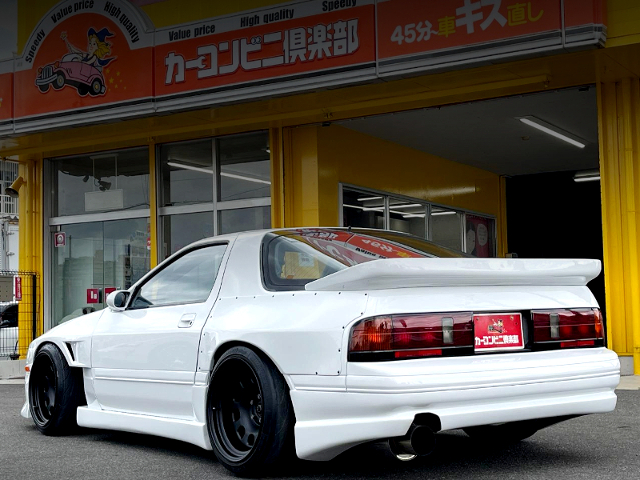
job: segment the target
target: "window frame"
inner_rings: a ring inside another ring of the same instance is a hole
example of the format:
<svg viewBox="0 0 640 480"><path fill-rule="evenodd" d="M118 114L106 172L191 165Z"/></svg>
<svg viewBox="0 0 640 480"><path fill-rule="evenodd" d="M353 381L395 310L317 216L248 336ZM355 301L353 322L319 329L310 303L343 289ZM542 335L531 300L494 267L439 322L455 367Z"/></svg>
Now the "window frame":
<svg viewBox="0 0 640 480"><path fill-rule="evenodd" d="M165 243L164 218L180 214L201 213L210 213L212 220L213 237L220 235L219 211L228 210L240 210L245 208L262 207L271 207L272 201L273 178L269 178L272 183L270 196L243 199L218 201L220 184L219 140L225 137L239 137L261 133L270 141L269 130L260 129L252 131L177 141L159 143L155 145L156 184L159 186L156 190L157 212L158 238L157 260L162 261L173 256L169 251L165 252L163 247ZM164 206L162 202L162 163L161 148L166 145L177 144L185 144L205 141L212 141L212 171L213 197L211 202L192 203L176 205ZM270 163L274 160L270 157Z"/></svg>
<svg viewBox="0 0 640 480"><path fill-rule="evenodd" d="M190 247L167 258L167 261L162 264L156 269L149 272L151 274L144 277L135 285L132 288L131 294L128 299L126 304L125 311L130 311L143 310L181 305L187 305L202 304L208 302L214 290L224 263L230 251L230 242L227 240L220 240L196 245ZM207 248L225 245L225 248L219 268L213 281L211 289L207 297L204 301L183 302L177 302L159 305L151 305L144 307L133 307L132 304L134 300L139 294L143 286L145 285L170 266L187 255L195 251Z"/></svg>

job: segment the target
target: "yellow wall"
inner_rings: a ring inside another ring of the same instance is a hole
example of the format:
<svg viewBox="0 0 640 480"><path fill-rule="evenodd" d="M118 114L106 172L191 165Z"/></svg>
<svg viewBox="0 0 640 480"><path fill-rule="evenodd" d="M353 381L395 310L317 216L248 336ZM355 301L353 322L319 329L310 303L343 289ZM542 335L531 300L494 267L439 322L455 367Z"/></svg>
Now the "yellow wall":
<svg viewBox="0 0 640 480"><path fill-rule="evenodd" d="M498 175L476 168L454 162L335 125L326 127L310 126L287 129L285 152L290 161L285 163L285 189L291 192L286 209L287 226L334 226L339 224L339 183L346 183L483 213L495 216L498 221L498 246L501 253L504 233L501 229L504 221L501 205L501 181Z"/></svg>
<svg viewBox="0 0 640 480"><path fill-rule="evenodd" d="M607 0L607 47L611 47L640 42L640 3L636 0Z"/></svg>

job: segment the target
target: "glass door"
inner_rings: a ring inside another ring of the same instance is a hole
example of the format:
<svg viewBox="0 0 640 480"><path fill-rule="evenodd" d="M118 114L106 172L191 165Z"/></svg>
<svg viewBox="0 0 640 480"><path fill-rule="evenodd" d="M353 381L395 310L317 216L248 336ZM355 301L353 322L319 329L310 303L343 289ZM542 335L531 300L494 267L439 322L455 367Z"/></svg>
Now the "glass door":
<svg viewBox="0 0 640 480"><path fill-rule="evenodd" d="M149 218L135 218L122 220L105 221L60 225L59 230L53 233L54 239L52 274L52 292L53 296L52 309L52 327L87 313L104 308L106 296L112 289L126 289L142 277L150 268L149 229Z"/></svg>

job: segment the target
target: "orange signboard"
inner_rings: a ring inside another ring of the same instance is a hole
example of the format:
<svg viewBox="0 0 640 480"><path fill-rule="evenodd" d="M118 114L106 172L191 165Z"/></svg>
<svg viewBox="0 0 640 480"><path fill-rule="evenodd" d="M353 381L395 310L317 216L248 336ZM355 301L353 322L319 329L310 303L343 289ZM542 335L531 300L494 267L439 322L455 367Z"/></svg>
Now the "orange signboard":
<svg viewBox="0 0 640 480"><path fill-rule="evenodd" d="M38 23L19 58L0 63L0 134L32 131L191 108L337 86L453 66L542 53L563 48L602 45L606 34L604 0L302 0L155 30L143 11L127 0L65 0L57 3Z"/></svg>
<svg viewBox="0 0 640 480"><path fill-rule="evenodd" d="M34 58L32 69L16 71L16 118L66 110L93 107L152 96L152 47L131 50L124 36L114 21L97 14L84 14L74 17L70 22L62 22L53 29Z"/></svg>
<svg viewBox="0 0 640 480"><path fill-rule="evenodd" d="M122 116L126 106L133 104L138 105L146 99L151 106L153 94L153 37L135 7L125 2L111 2L102 0L66 1L56 5L41 21L34 31L26 46L22 57L16 60L13 86L15 130L20 132L24 124L43 122L47 125L74 123L67 120L81 113L83 121L104 120L105 116L100 111L107 109Z"/></svg>
<svg viewBox="0 0 640 480"><path fill-rule="evenodd" d="M211 93L218 91L228 91L230 86L240 86L244 88L273 89L267 80L282 79L297 80L338 71L344 80L351 78L345 71L369 67L372 77L375 63L375 43L374 6L373 1L349 2L310 2L296 3L286 8L274 8L255 13L251 13L158 32L155 52L156 92L157 99L178 97L185 92ZM329 8L322 3L338 3L337 8ZM355 7L347 6L358 3Z"/></svg>

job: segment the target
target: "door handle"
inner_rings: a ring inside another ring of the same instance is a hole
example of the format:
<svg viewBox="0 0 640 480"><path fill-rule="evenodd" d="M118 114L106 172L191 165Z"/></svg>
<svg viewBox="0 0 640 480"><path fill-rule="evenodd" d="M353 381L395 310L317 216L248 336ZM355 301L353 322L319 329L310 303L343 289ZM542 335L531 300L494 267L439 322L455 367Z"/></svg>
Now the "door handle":
<svg viewBox="0 0 640 480"><path fill-rule="evenodd" d="M194 321L196 317L196 313L191 313L187 314L183 314L178 324L179 329L180 328L188 328L192 326Z"/></svg>

